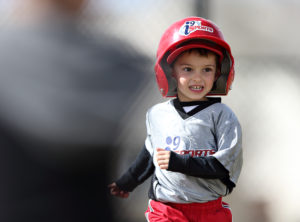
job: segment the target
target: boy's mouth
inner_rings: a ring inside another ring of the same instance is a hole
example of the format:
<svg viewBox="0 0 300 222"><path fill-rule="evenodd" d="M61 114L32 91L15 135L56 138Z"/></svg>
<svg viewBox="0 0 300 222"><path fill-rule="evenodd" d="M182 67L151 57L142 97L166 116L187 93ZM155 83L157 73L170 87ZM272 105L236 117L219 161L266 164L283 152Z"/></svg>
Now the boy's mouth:
<svg viewBox="0 0 300 222"><path fill-rule="evenodd" d="M205 88L203 86L195 85L191 86L189 86L190 89L194 91L201 91Z"/></svg>

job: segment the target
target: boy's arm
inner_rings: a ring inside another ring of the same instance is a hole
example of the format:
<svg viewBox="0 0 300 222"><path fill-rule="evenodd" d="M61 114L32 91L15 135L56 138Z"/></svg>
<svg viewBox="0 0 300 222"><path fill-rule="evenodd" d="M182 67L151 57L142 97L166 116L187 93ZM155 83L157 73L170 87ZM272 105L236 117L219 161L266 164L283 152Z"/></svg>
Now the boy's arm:
<svg viewBox="0 0 300 222"><path fill-rule="evenodd" d="M153 173L155 168L153 162L153 158L144 145L144 146L140 152L135 160L127 171L115 182L116 184L121 190L130 192L133 190L140 184L150 177Z"/></svg>
<svg viewBox="0 0 300 222"><path fill-rule="evenodd" d="M157 156L160 160L159 166L163 169L167 169L167 170L175 172L179 172L188 175L198 177L209 179L220 179L228 188L230 193L235 186L235 184L229 179L229 172L216 158L212 156L198 157L193 157L189 155L181 155L171 151L165 151L159 148ZM168 159L167 163L161 160L164 159ZM169 154L169 159L162 156L168 156Z"/></svg>
<svg viewBox="0 0 300 222"><path fill-rule="evenodd" d="M212 156L198 157L193 157L189 155L181 155L171 151L170 155L170 159L169 163L168 170L172 171L179 172L192 176L193 176L210 179L221 179L227 176L229 176L229 172L226 169L217 159Z"/></svg>

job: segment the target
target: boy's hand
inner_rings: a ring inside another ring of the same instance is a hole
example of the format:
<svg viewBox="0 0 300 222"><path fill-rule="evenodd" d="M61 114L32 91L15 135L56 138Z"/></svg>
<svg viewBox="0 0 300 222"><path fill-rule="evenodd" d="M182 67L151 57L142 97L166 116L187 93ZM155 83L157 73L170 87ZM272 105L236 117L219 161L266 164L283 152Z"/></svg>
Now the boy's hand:
<svg viewBox="0 0 300 222"><path fill-rule="evenodd" d="M156 159L158 164L161 169L168 169L170 157L170 152L172 151L168 151L161 148L157 148L157 150Z"/></svg>
<svg viewBox="0 0 300 222"><path fill-rule="evenodd" d="M115 182L113 183L109 185L108 184L108 188L110 188L110 193L115 196L123 198L127 198L129 196L129 192L124 191L119 188Z"/></svg>

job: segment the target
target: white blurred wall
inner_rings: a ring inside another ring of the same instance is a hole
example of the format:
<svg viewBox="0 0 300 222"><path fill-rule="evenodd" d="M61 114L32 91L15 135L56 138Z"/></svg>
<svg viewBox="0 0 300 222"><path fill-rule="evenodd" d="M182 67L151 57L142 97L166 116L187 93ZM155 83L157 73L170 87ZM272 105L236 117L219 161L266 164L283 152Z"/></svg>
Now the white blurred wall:
<svg viewBox="0 0 300 222"><path fill-rule="evenodd" d="M300 194L300 180L299 176L300 164L298 159L300 155L300 146L298 142L300 125L300 105L299 101L300 91L300 62L300 32L297 27L300 20L300 3L296 1L287 1L281 0L273 1L269 0L261 1L228 1L214 0L212 6L212 18L223 30L226 38L231 44L236 61L236 77L232 92L223 100L233 108L239 117L244 131L244 166L236 192L231 196L238 210L234 211L237 221L245 221L245 215L256 216L253 210L260 206L266 215L266 220L274 222L300 222L299 200Z"/></svg>

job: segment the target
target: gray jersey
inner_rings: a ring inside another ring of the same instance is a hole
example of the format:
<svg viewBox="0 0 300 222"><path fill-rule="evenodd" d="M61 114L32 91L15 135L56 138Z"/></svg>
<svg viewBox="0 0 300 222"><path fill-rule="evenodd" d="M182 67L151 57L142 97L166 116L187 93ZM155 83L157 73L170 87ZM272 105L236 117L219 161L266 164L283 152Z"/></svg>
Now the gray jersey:
<svg viewBox="0 0 300 222"><path fill-rule="evenodd" d="M236 184L241 171L242 163L242 139L241 128L237 118L228 106L221 103L216 103L185 119L179 115L174 106L173 100L155 105L147 112L146 122L147 128L147 137L145 143L146 147L150 154L154 157L156 152L156 148L163 148L167 150L171 150L180 154L188 154L195 157L213 155L229 172L229 176L231 181ZM165 170L161 170L158 166L155 158L153 158L155 167L155 175L157 179L153 185L153 191L155 196L158 201L167 202L185 203L198 202L205 202L219 198L228 194L228 190L225 184L218 179L207 179L191 176L176 172Z"/></svg>

